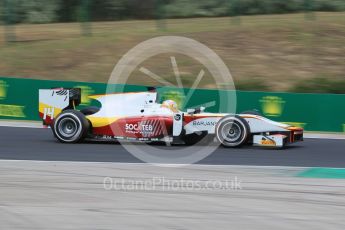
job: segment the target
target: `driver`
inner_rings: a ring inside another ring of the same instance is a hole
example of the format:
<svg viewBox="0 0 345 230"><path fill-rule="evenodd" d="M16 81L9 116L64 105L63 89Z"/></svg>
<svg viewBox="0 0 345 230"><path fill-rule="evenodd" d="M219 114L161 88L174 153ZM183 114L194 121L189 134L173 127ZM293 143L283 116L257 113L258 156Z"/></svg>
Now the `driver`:
<svg viewBox="0 0 345 230"><path fill-rule="evenodd" d="M166 108L176 113L177 111L178 113L178 107L176 102L172 100L166 100L162 102L161 106L162 108Z"/></svg>

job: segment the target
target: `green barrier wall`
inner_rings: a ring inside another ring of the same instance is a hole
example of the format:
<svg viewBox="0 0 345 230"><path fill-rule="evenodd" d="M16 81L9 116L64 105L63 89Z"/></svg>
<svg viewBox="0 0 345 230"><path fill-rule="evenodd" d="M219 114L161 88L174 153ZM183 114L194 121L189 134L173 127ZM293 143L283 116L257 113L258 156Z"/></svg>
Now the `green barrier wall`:
<svg viewBox="0 0 345 230"><path fill-rule="evenodd" d="M248 110L256 109L268 118L278 121L293 124L304 128L309 131L341 132L345 132L345 95L325 94L303 94L281 93L253 92L237 91L237 113ZM39 120L38 113L38 89L58 87L80 87L82 90L82 103L80 107L92 105L97 105L97 102L88 99L88 95L105 93L107 84L101 83L72 82L43 80L21 79L0 77L0 119L33 120ZM206 110L212 112L229 112L219 106L219 97L225 98L228 94L224 91L197 89L190 100L184 107L191 107L213 101L216 103ZM164 87L158 89L160 100L169 99L173 99L182 105L185 98L183 95L187 95L189 89L178 90L171 88ZM120 86L115 87L124 87L124 92L137 91L144 91L147 87L130 85ZM229 100L228 103L234 103Z"/></svg>

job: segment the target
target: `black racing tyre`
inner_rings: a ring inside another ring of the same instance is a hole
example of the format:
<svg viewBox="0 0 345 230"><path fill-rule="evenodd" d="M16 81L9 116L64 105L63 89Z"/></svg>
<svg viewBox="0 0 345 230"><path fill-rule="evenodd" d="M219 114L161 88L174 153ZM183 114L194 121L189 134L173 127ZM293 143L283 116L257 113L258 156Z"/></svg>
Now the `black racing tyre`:
<svg viewBox="0 0 345 230"><path fill-rule="evenodd" d="M85 115L85 116L90 115L97 113L100 109L98 107L94 106L91 106L87 107L83 109L80 110L81 113Z"/></svg>
<svg viewBox="0 0 345 230"><path fill-rule="evenodd" d="M262 116L262 115L259 111L255 110L248 110L250 111L245 111L240 114L246 114L255 115Z"/></svg>
<svg viewBox="0 0 345 230"><path fill-rule="evenodd" d="M54 121L52 129L55 137L61 142L66 143L76 143L82 141L86 136L90 127L90 122L86 119L85 115L78 111L74 110L65 110L59 115L58 115Z"/></svg>
<svg viewBox="0 0 345 230"><path fill-rule="evenodd" d="M247 142L249 134L250 134L250 129L248 124L246 120L238 116L229 115L224 117L220 120L219 121L216 126L216 135L217 139L223 146L228 147L239 147L243 145Z"/></svg>

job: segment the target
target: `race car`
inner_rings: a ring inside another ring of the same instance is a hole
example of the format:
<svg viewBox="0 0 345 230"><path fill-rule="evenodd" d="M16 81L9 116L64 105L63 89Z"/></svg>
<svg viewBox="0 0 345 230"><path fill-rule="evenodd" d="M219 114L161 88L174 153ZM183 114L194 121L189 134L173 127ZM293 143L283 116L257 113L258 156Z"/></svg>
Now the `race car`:
<svg viewBox="0 0 345 230"><path fill-rule="evenodd" d="M188 109L184 112L179 110L177 104L172 100L166 100L161 103L157 102L158 96L156 91L152 89L146 92L119 93L88 96L100 102L101 107L90 107L79 110L75 109L81 103L81 90L77 88L59 88L55 89L39 89L39 113L44 125L50 126L54 135L61 143L77 143L85 139L102 140L122 140L144 142L158 142L162 141L178 145L182 144L191 145L205 139L219 143L226 147L238 147L246 144L260 146L275 147L279 148L298 141L303 141L303 129L270 120L252 111L239 114L215 113L207 113L203 107Z"/></svg>

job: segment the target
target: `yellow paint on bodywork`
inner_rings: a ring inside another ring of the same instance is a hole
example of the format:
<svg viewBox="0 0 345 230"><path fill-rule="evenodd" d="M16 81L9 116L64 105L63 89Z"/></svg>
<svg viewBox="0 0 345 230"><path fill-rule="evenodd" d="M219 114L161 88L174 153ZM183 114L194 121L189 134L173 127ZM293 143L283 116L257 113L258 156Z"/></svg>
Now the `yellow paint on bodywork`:
<svg viewBox="0 0 345 230"><path fill-rule="evenodd" d="M91 114L90 116L86 116L87 119L90 120L91 123L93 127L101 127L109 125L114 122L118 120L121 117L110 117L112 118L104 117L93 117Z"/></svg>
<svg viewBox="0 0 345 230"><path fill-rule="evenodd" d="M55 117L61 113L62 111L62 109L60 108L54 107L40 102L39 105L39 112L43 114L44 114L44 109L47 108L54 108L54 117Z"/></svg>
<svg viewBox="0 0 345 230"><path fill-rule="evenodd" d="M106 96L104 95L89 95L88 98L91 99L95 99L96 100L101 97Z"/></svg>

